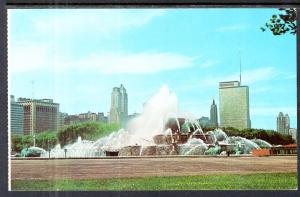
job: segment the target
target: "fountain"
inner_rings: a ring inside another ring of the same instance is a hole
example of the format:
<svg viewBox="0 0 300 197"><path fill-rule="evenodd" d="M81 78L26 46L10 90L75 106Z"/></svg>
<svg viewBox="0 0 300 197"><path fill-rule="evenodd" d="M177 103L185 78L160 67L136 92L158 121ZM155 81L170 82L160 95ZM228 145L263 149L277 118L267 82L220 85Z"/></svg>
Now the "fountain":
<svg viewBox="0 0 300 197"><path fill-rule="evenodd" d="M43 155L47 153L44 149L38 147L32 146L33 147L25 148L23 149L20 154L21 157L41 157L39 156Z"/></svg>
<svg viewBox="0 0 300 197"><path fill-rule="evenodd" d="M50 151L50 157L56 158L87 157L112 156L153 156L176 155L214 155L219 154L225 151L237 154L248 154L253 149L260 149L260 146L269 146L266 142L255 140L252 141L241 137L229 137L220 129L218 129L204 133L197 120L189 115L182 113L178 110L178 104L176 95L170 92L167 86L162 86L158 93L153 96L147 103L142 114L130 121L126 128L120 130L112 133L95 141L84 140L79 136L77 142L61 147L58 145ZM47 152L42 152L40 157L48 157Z"/></svg>

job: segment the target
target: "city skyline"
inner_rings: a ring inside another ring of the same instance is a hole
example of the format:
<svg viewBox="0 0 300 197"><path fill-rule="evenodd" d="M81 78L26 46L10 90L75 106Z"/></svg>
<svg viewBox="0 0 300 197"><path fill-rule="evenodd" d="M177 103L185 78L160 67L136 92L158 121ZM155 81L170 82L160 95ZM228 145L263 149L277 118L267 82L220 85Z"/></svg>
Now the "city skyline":
<svg viewBox="0 0 300 197"><path fill-rule="evenodd" d="M108 112L110 107L110 96L111 88L123 84L126 88L130 97L128 104L128 114L142 111L143 105L163 84L168 84L172 92L176 93L181 111L188 111L196 117L209 116L211 100L215 100L218 107L218 85L219 81L239 80L239 51L241 51L242 67L242 84L249 86L250 115L253 128L276 129L276 119L278 112L282 111L289 114L291 127L296 128L296 36L288 35L280 37L273 36L270 32L261 32L260 27L275 13L280 12L275 9L194 9L117 10L35 10L25 11L15 9L8 12L9 24L8 50L9 58L9 93L18 97L53 98L56 102L60 103L61 111L73 114L89 111ZM45 21L49 22L49 26L45 26ZM35 81L33 88L30 81ZM64 19L57 22L57 18Z"/></svg>

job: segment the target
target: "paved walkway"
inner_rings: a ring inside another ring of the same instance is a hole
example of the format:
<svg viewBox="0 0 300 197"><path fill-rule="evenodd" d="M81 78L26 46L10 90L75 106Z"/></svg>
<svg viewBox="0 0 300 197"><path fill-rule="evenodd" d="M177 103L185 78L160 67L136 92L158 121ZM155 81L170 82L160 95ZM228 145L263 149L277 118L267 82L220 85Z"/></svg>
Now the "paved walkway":
<svg viewBox="0 0 300 197"><path fill-rule="evenodd" d="M217 174L236 174L259 173L284 172L297 172L297 156L271 156L269 157L209 157L187 158L183 157L165 158L134 158L112 159L65 159L43 160L11 160L11 176L12 180L19 179L27 180L32 179L88 179L128 177L162 176L202 175Z"/></svg>

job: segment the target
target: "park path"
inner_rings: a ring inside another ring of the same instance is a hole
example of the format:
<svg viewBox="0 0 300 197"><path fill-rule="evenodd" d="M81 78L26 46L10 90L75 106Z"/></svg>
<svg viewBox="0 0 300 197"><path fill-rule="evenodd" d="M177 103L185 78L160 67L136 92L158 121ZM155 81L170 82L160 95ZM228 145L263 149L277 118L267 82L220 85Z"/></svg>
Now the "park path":
<svg viewBox="0 0 300 197"><path fill-rule="evenodd" d="M28 180L32 179L41 180L72 179L89 179L112 178L135 177L158 176L172 176L195 175L226 174L270 173L279 172L297 172L297 156L281 156L259 157L253 157L182 157L160 158L133 158L111 159L74 159L30 160L11 160L11 180Z"/></svg>

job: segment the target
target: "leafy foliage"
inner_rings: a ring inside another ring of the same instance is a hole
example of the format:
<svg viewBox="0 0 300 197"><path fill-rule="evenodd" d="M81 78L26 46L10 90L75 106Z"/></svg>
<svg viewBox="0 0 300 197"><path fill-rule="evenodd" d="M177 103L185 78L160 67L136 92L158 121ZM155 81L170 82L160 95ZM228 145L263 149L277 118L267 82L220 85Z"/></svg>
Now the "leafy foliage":
<svg viewBox="0 0 300 197"><path fill-rule="evenodd" d="M121 127L117 124L111 124L92 122L84 122L86 123L82 123L65 127L58 132L57 135L58 140L61 145L62 146L63 146L69 143L73 143L77 140L78 136L80 136L84 139L91 140L95 140L108 134L114 131L116 131Z"/></svg>
<svg viewBox="0 0 300 197"><path fill-rule="evenodd" d="M255 129L252 128L250 129L239 130L239 129L231 127L222 128L222 130L229 136L240 136L249 139L255 139L255 138L264 140L274 145L283 145L295 143L295 142L290 135L284 135L280 133L273 130ZM202 128L203 132L206 132L214 130L215 128L208 127L204 127Z"/></svg>
<svg viewBox="0 0 300 197"><path fill-rule="evenodd" d="M284 12L284 13L276 15L273 15L270 20L270 21L265 24L265 27L261 27L262 32L263 31L267 31L265 30L268 29L274 34L272 35L282 35L288 33L295 35L297 33L296 16L296 9L294 8L281 8L280 11Z"/></svg>
<svg viewBox="0 0 300 197"><path fill-rule="evenodd" d="M46 150L50 149L48 148L53 148L57 143L57 141L56 132L50 131L46 131L44 132L38 133L36 136L36 146L37 146ZM12 135L11 138L11 147L13 151L20 152L22 149L27 148L33 146L33 136L27 135Z"/></svg>
<svg viewBox="0 0 300 197"><path fill-rule="evenodd" d="M82 123L74 125L66 126L58 132L51 131L47 131L36 134L36 146L42 148L46 150L53 148L56 144L60 143L62 147L63 146L69 143L74 143L80 135L84 139L91 140L95 140L106 135L107 135L113 131L117 131L119 129L119 125L115 124L111 124L92 122L88 122L86 123ZM33 146L33 136L27 135L11 135L11 145L12 151L19 152L23 149Z"/></svg>
<svg viewBox="0 0 300 197"><path fill-rule="evenodd" d="M58 142L57 137L56 138L57 133L52 131L48 131L40 133L36 136L36 144L37 146L42 148L46 150L53 148L57 143Z"/></svg>
<svg viewBox="0 0 300 197"><path fill-rule="evenodd" d="M23 136L21 135L12 135L11 138L11 148L13 151L20 152L23 148L24 147L22 141Z"/></svg>
<svg viewBox="0 0 300 197"><path fill-rule="evenodd" d="M255 138L264 140L274 145L283 145L295 143L295 142L290 135L284 135L280 133L273 130L255 129L245 129L241 130L231 127L226 127L228 128L223 128L224 131L227 135L232 136L240 136L249 139L253 139Z"/></svg>

